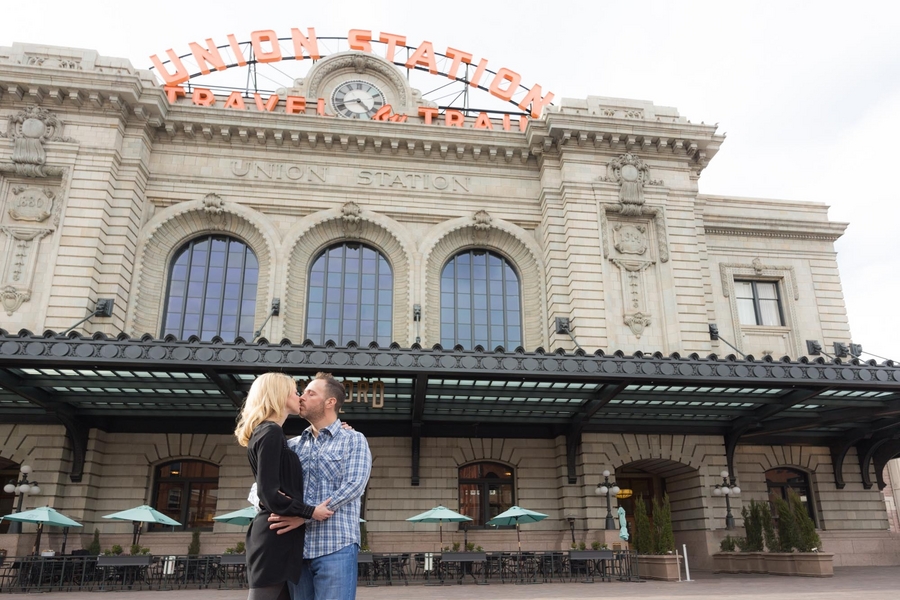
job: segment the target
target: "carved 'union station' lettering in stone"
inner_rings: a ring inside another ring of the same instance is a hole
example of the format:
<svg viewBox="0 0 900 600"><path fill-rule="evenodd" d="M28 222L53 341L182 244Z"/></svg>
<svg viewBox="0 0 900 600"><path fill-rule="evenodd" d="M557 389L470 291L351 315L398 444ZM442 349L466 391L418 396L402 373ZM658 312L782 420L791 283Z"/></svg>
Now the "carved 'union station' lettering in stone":
<svg viewBox="0 0 900 600"><path fill-rule="evenodd" d="M328 183L328 167L285 163L262 162L238 160L231 163L231 173L236 177L266 180L279 180L283 179L313 183Z"/></svg>

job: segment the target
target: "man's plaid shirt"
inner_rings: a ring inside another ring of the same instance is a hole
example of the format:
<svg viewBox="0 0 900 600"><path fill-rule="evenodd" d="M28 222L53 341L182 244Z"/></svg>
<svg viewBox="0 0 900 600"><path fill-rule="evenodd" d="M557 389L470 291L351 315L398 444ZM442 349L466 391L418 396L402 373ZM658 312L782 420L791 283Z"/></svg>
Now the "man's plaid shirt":
<svg viewBox="0 0 900 600"><path fill-rule="evenodd" d="M329 508L336 513L325 521L308 520L306 524L304 559L311 559L333 553L353 543L360 544L360 511L361 499L370 475L372 458L365 436L357 431L342 429L340 418L330 426L321 430L316 438L310 426L299 436L288 440L288 445L299 457L303 469L304 487L304 503L314 506L330 498Z"/></svg>

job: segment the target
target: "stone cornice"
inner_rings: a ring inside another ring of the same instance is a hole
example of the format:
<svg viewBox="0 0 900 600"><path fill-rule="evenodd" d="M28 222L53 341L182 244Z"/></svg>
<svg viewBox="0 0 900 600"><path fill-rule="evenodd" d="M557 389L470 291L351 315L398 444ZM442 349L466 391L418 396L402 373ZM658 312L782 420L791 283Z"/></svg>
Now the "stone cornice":
<svg viewBox="0 0 900 600"><path fill-rule="evenodd" d="M10 64L0 64L0 99L10 102L18 101L51 107L82 109L86 107L116 112L127 120L131 115L153 127L160 126L164 121L169 108L164 92L147 72L123 73L88 72L66 69L58 69Z"/></svg>
<svg viewBox="0 0 900 600"><path fill-rule="evenodd" d="M266 112L186 105L171 106L159 131L171 139L183 138L232 143L250 143L262 145L288 145L332 149L371 151L379 153L451 157L490 161L527 161L530 153L523 134L517 131L510 132L407 123L359 121L308 115L287 115L282 112Z"/></svg>
<svg viewBox="0 0 900 600"><path fill-rule="evenodd" d="M847 226L845 223L797 221L778 219L755 218L747 216L741 216L739 224L736 219L709 215L705 215L703 223L705 233L713 235L797 239L816 240L834 242L842 236Z"/></svg>

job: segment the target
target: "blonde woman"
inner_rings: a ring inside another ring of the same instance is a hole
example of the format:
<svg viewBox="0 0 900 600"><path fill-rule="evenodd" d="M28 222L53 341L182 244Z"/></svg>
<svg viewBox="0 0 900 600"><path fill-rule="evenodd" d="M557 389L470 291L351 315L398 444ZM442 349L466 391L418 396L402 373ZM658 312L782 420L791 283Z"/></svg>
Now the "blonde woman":
<svg viewBox="0 0 900 600"><path fill-rule="evenodd" d="M288 415L300 413L300 398L296 383L291 377L280 373L265 373L255 380L245 401L235 432L238 442L247 448L250 465L255 478L259 500L259 510L246 535L247 573L250 589L248 600L289 600L288 581L297 582L300 576L305 530L304 526L282 534L269 528L268 518L272 514L296 516L306 519L325 520L334 513L327 508L327 501L315 507L303 504L303 480L301 464L296 454L288 448L282 427Z"/></svg>

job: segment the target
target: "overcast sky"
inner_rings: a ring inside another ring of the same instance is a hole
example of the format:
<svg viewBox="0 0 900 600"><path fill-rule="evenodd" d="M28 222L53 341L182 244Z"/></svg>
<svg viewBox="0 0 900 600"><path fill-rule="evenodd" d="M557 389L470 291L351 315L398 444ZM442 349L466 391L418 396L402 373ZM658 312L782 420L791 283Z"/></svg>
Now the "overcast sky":
<svg viewBox="0 0 900 600"><path fill-rule="evenodd" d="M560 97L581 98L592 95L649 100L658 105L672 106L694 122L718 123L727 140L700 179L700 193L825 202L832 220L851 223L845 235L836 245L853 340L872 353L900 360L900 320L895 309L900 292L900 268L897 257L900 246L900 168L900 2L814 2L634 2L587 0L550 2L482 0L474 3L332 0L317 3L277 0L258 2L219 0L210 2L47 0L35 3L5 2L0 28L0 46L15 41L97 49L101 55L128 58L136 67L149 68L149 57L172 47L184 54L188 42L212 37L221 44L229 32L244 40L256 29L273 29L286 36L291 27L315 27L318 36L344 36L352 27L406 35L410 46L429 39L439 52L449 45L489 59L491 68L504 66L521 73L526 86L537 82Z"/></svg>

